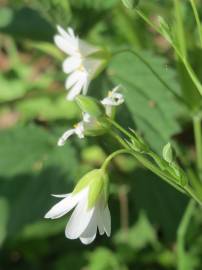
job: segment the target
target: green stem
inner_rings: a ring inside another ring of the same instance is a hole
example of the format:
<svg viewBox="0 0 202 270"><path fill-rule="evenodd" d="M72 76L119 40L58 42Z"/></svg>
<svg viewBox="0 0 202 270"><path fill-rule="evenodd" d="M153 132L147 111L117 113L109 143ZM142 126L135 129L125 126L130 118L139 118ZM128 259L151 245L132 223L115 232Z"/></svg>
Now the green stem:
<svg viewBox="0 0 202 270"><path fill-rule="evenodd" d="M172 39L170 39L166 38L165 34L162 32L160 28L159 28L155 25L139 10L137 10L137 14L148 24L156 31L162 35L164 37L165 37L170 44L172 46L179 58L181 60L185 67L192 81L201 95L202 95L202 85L197 76L193 70L191 66L187 60L182 54L181 52L176 45Z"/></svg>
<svg viewBox="0 0 202 270"><path fill-rule="evenodd" d="M188 195L191 197L201 205L202 205L202 200L201 196L198 195L190 185L187 185L182 187L177 184L175 178L171 177L169 173L163 171L146 158L141 154L130 149L129 146L124 139L123 139L115 133L116 132L111 131L111 135L126 149L119 150L115 152L106 159L106 160L103 165L104 169L115 155L122 153L127 153L132 155L145 167L165 181L179 191ZM124 129L117 123L114 121L110 119L108 119L113 126L114 126L128 137L131 139L134 138L131 134Z"/></svg>
<svg viewBox="0 0 202 270"><path fill-rule="evenodd" d="M186 267L186 257L185 242L185 238L188 228L194 210L196 205L194 200L190 200L190 201L185 211L184 215L180 224L178 228L177 235L177 254L178 258L177 263L177 270L184 270Z"/></svg>
<svg viewBox="0 0 202 270"><path fill-rule="evenodd" d="M200 177L202 173L202 132L201 121L201 117L199 115L195 115L193 119L194 132L195 138L196 151L197 161L197 167L199 175Z"/></svg>
<svg viewBox="0 0 202 270"><path fill-rule="evenodd" d="M126 148L125 153L127 153L133 155L141 164L152 172L157 175L162 179L172 186L180 192L182 193L186 193L185 192L181 187L177 185L171 177L165 172L163 172L156 166L150 161L141 154L137 153L130 149L127 143L120 137L115 133L111 131L111 135L125 148ZM116 151L106 159L103 165L104 167L105 168L114 156L114 155L116 156L117 151ZM121 131L123 129L127 134L127 131L126 131L115 122L114 121L112 122L116 123L116 127L119 127ZM119 151L123 151L122 153L124 153L124 151L125 150L117 150ZM106 163L107 165L104 164ZM119 152L118 154L120 154Z"/></svg>
<svg viewBox="0 0 202 270"><path fill-rule="evenodd" d="M175 17L176 19L176 29L178 42L181 54L182 54L185 59L187 56L186 41L185 37L185 33L183 23L181 7L181 1L179 0L174 0Z"/></svg>
<svg viewBox="0 0 202 270"><path fill-rule="evenodd" d="M196 5L194 0L190 0L190 3L192 7L194 14L195 19L197 24L198 33L200 41L200 45L202 48L202 28L199 16Z"/></svg>
<svg viewBox="0 0 202 270"><path fill-rule="evenodd" d="M124 154L131 154L131 150L125 149L122 149L118 150L112 153L112 154L107 157L102 166L103 171L104 170L107 170L107 168L109 165L112 159L116 157L117 155Z"/></svg>

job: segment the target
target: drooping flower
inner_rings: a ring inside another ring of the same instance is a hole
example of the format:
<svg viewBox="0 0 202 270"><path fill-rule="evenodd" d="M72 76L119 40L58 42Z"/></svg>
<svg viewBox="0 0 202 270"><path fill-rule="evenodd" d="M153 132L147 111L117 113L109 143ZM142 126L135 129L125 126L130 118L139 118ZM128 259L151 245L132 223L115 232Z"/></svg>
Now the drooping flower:
<svg viewBox="0 0 202 270"><path fill-rule="evenodd" d="M112 115L112 111L113 107L115 107L121 105L123 102L124 104L124 98L122 94L118 92L117 92L120 87L121 86L118 86L113 89L113 90L108 92L108 96L101 101L101 102L105 108L106 112L106 113L110 118Z"/></svg>
<svg viewBox="0 0 202 270"><path fill-rule="evenodd" d="M75 134L79 137L77 138L83 139L84 137L84 125L82 120L81 122L80 122L74 126L74 128L68 130L59 138L58 142L58 146L63 146L68 138Z"/></svg>
<svg viewBox="0 0 202 270"><path fill-rule="evenodd" d="M67 238L71 239L75 239L79 238L83 244L89 244L93 242L96 236L98 230L100 235L106 233L109 238L111 231L111 218L109 208L107 202L107 195L108 177L102 169L98 169L90 172L83 177L76 186L73 192L68 194L62 195L53 195L56 197L63 198L60 202L53 206L50 210L45 216L45 218L56 219L62 217L74 208L75 208L68 222L65 230L65 234Z"/></svg>
<svg viewBox="0 0 202 270"><path fill-rule="evenodd" d="M88 57L98 51L98 49L94 47L79 39L75 34L72 28L68 28L66 32L61 26L57 26L58 34L54 36L54 40L59 49L68 55L68 56L63 63L63 71L69 75L65 82L65 86L67 90L69 90L67 97L70 100L74 100L77 95L82 94L86 95L89 83L97 69L100 67L101 61L94 59Z"/></svg>
<svg viewBox="0 0 202 270"><path fill-rule="evenodd" d="M77 134L78 138L83 139L85 136L85 130L89 128L94 125L94 123L95 119L88 114L86 113L84 113L83 116L83 120L76 124L75 124L74 128L68 130L64 132L64 134L59 138L58 142L58 146L63 146L69 137L70 137L75 134L76 136Z"/></svg>

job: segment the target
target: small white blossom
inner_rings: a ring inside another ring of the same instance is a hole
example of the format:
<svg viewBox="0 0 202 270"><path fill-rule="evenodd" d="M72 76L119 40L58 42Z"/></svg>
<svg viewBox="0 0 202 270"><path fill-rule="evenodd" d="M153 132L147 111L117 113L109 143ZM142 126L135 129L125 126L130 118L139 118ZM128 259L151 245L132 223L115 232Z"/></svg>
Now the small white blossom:
<svg viewBox="0 0 202 270"><path fill-rule="evenodd" d="M111 231L111 217L108 205L106 203L104 194L104 190L103 188L96 198L95 202L93 206L89 207L89 201L90 185L92 188L92 182L82 188L79 192L75 193L71 193L63 195L52 195L56 197L63 198L60 202L53 206L45 216L45 218L56 219L62 217L74 208L75 208L67 224L65 231L65 236L70 239L75 239L79 238L83 244L89 244L93 242L96 236L98 230L100 235L106 233L109 238ZM90 179L93 180L97 179Z"/></svg>
<svg viewBox="0 0 202 270"><path fill-rule="evenodd" d="M122 94L118 92L117 92L120 87L121 86L118 86L113 89L113 90L108 92L108 96L101 101L101 102L104 106L106 111L106 114L109 116L111 116L112 112L112 109L113 107L121 105L123 102L124 104L124 98Z"/></svg>
<svg viewBox="0 0 202 270"><path fill-rule="evenodd" d="M87 57L91 54L95 53L98 49L86 43L78 38L75 34L72 28L68 28L66 32L61 26L57 26L58 34L54 38L54 40L59 49L60 49L69 56L63 63L63 71L69 75L65 83L66 90L69 90L67 97L70 100L74 100L76 96L81 93L85 95L87 91L89 83L94 73L101 63L95 59L90 59Z"/></svg>
<svg viewBox="0 0 202 270"><path fill-rule="evenodd" d="M78 138L82 139L86 136L84 136L85 130L91 128L94 124L96 120L95 118L91 117L88 113L84 113L83 116L83 120L75 125L74 128L71 129L66 131L59 139L58 142L58 146L63 146L68 138L75 134L76 136L77 134Z"/></svg>
<svg viewBox="0 0 202 270"><path fill-rule="evenodd" d="M74 128L66 131L59 139L58 142L58 146L63 146L68 138L73 135L75 134L81 139L85 138L84 137L84 127L83 122L78 122L80 123L76 124Z"/></svg>

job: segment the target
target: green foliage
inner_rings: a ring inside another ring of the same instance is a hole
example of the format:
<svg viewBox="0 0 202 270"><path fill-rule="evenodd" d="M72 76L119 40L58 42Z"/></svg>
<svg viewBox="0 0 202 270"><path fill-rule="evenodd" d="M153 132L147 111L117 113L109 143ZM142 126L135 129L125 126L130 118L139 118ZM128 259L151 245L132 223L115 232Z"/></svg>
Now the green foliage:
<svg viewBox="0 0 202 270"><path fill-rule="evenodd" d="M145 212L140 212L140 215L136 224L130 228L126 235L124 231L119 233L116 237L116 242L122 243L126 242L126 238L127 240L127 244L136 251L141 250L147 246L147 245L151 245L155 246L158 243L156 234L154 229L147 218L147 216L143 213Z"/></svg>
<svg viewBox="0 0 202 270"><path fill-rule="evenodd" d="M79 241L73 241L65 239L64 230L68 217L50 221L43 218L48 209L58 202L58 198L52 198L50 194L59 194L71 192L77 181L86 173L100 167L108 154L119 147L114 139L107 134L97 138L80 140L73 138L62 147L57 147L57 141L60 135L80 119L81 113L76 104L67 101L64 86L66 74L62 74L61 64L65 56L54 46L53 39L57 24L74 27L76 33L84 39L111 53L111 58L105 70L90 85L89 94L95 97L103 98L106 92L118 84L123 85L123 92L126 102L117 111L117 119L126 129L133 128L138 139L142 137L162 156L163 146L167 144L163 151L164 161L169 163L173 160L168 140L183 153L182 160L175 160L181 164L190 164L188 181L192 176L192 164L195 158L193 139L191 135L191 117L195 110L200 110L201 98L182 63L177 63L169 44L158 35L139 18L135 10L124 8L123 3L131 9L141 2L141 9L152 18L152 22L156 24L156 15L161 15L164 19L161 29L169 41L170 31L176 24L168 21L173 17L172 1L121 0L86 0L8 0L0 2L0 29L1 33L0 72L0 245L0 269L40 269L61 270L65 269L114 270L128 270L132 269L151 270L201 270L202 261L201 208L195 207L191 215L190 223L181 239L184 248L180 264L177 256L179 243L176 234L187 204L188 199L161 181L154 175L140 167L140 163L125 154L115 158L113 164L109 169L110 177L109 203L112 219L112 237L98 236L91 247L82 246ZM184 13L188 58L196 74L201 78L201 49L198 42L191 10L188 1L179 1ZM90 195L93 204L102 184L98 181L95 192ZM173 162L169 168L180 177L180 167ZM158 163L153 156L148 156L154 164ZM137 149L143 146L140 141ZM169 22L169 30L165 22ZM121 192L124 185L125 193ZM185 101L188 106L185 111ZM199 10L202 5L198 2Z"/></svg>
<svg viewBox="0 0 202 270"><path fill-rule="evenodd" d="M121 84L125 89L124 94L128 108L134 123L136 124L138 129L153 148L159 150L169 139L173 135L180 131L180 127L177 121L180 112L178 104L176 101L175 96L179 91L178 86L174 79L174 74L172 70L166 66L165 59L155 56L149 52L143 52L135 55L131 52L124 52L126 53L121 53L115 57L112 61L108 71L112 81L116 84Z"/></svg>
<svg viewBox="0 0 202 270"><path fill-rule="evenodd" d="M81 0L73 1L75 0L70 0L71 3L73 7L81 8L85 8L99 10L103 10L113 8L113 7L117 2L118 4L118 0L110 0L106 1L98 0Z"/></svg>
<svg viewBox="0 0 202 270"><path fill-rule="evenodd" d="M90 270L111 270L115 269L120 270L124 270L127 268L120 266L115 254L109 250L105 248L99 247L101 248L97 248L97 250L93 253L89 255L89 264L88 266Z"/></svg>

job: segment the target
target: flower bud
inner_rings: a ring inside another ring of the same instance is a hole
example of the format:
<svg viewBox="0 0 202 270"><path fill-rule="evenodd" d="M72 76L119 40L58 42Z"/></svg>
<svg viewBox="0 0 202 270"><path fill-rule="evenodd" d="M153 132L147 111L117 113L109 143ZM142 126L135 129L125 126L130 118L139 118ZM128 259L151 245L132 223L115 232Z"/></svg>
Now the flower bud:
<svg viewBox="0 0 202 270"><path fill-rule="evenodd" d="M88 114L93 117L98 118L105 115L105 111L103 106L95 99L91 97L80 95L76 98L76 100L77 104L82 111L83 112Z"/></svg>

